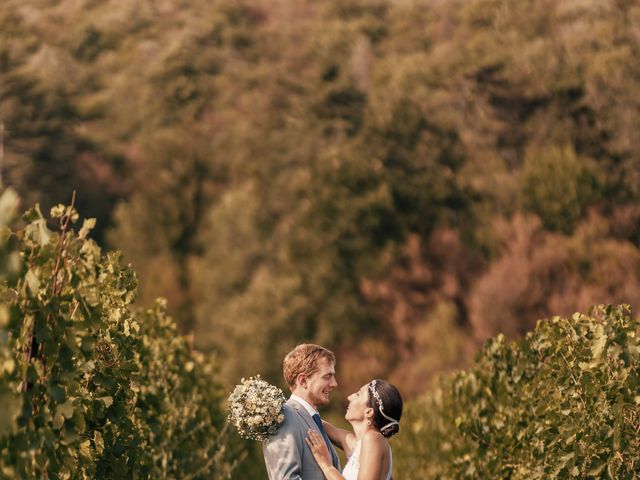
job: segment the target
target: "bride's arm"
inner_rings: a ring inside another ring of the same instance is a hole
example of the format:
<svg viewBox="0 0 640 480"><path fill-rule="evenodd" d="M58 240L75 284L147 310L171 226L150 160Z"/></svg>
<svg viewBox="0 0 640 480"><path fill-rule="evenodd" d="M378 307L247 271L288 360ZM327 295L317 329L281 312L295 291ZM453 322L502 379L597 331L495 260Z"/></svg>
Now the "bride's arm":
<svg viewBox="0 0 640 480"><path fill-rule="evenodd" d="M323 426L332 443L343 450L348 458L355 445L355 436L353 432L335 427L330 423L323 420Z"/></svg>

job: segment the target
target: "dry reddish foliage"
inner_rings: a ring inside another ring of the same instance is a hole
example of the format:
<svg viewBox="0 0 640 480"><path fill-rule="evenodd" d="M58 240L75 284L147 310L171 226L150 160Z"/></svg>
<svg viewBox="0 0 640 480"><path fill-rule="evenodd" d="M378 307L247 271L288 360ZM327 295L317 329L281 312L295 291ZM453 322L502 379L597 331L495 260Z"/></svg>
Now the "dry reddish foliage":
<svg viewBox="0 0 640 480"><path fill-rule="evenodd" d="M464 299L470 282L480 269L481 263L477 255L464 245L456 231L446 228L434 231L426 246L417 235L409 236L402 248L399 260L383 280L364 279L361 284L362 295L374 305L382 321L384 332L369 340L358 339L357 344L347 346L340 355L340 363L350 367L341 372L341 381L346 388L359 386L364 379L376 376L384 376L399 386L405 395L411 396L422 392L437 372L459 367L466 363L477 346L467 332L468 319Z"/></svg>
<svg viewBox="0 0 640 480"><path fill-rule="evenodd" d="M637 305L640 300L640 281L637 276L640 263L640 252L628 241L612 237L609 221L593 211L589 218L583 222L571 237L544 231L537 218L516 214L510 222L499 221L495 229L503 239L505 247L502 255L475 283L469 297L470 319L475 335L482 341L500 332L512 338L519 336L533 328L536 320L554 315L569 315L576 311L583 311L591 305L599 303L626 303Z"/></svg>

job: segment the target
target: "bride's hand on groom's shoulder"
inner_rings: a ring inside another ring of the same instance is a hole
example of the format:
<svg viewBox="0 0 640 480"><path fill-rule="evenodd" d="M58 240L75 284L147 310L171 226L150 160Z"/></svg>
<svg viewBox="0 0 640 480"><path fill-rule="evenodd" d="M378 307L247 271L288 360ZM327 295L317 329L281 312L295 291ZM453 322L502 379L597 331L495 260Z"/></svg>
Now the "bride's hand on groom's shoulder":
<svg viewBox="0 0 640 480"><path fill-rule="evenodd" d="M319 433L314 430L310 429L305 440L318 464L321 468L325 467L332 466L332 460L330 454L323 438Z"/></svg>

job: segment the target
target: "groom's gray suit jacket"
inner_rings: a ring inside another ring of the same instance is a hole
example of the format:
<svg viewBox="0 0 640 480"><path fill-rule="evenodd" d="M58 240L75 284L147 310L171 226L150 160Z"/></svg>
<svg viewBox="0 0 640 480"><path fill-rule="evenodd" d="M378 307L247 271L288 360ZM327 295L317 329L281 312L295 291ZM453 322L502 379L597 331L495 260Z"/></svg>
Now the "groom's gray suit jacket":
<svg viewBox="0 0 640 480"><path fill-rule="evenodd" d="M305 441L307 433L310 428L319 432L319 428L304 407L294 399L289 399L284 406L284 415L285 419L276 434L263 443L263 452L267 471L270 480L324 480L324 476ZM332 446L330 454L334 460L334 464L338 464L338 457Z"/></svg>

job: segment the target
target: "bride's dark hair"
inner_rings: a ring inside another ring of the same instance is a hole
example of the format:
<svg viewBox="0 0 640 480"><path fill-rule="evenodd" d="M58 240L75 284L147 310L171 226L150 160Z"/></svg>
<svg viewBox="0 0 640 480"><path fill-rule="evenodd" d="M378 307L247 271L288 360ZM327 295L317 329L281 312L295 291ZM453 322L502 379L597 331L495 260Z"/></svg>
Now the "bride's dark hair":
<svg viewBox="0 0 640 480"><path fill-rule="evenodd" d="M399 432L399 422L402 416L403 404L402 398L397 388L393 385L383 380L375 379L369 385L369 397L368 404L374 411L372 422L373 426L379 430L385 438L389 438Z"/></svg>

